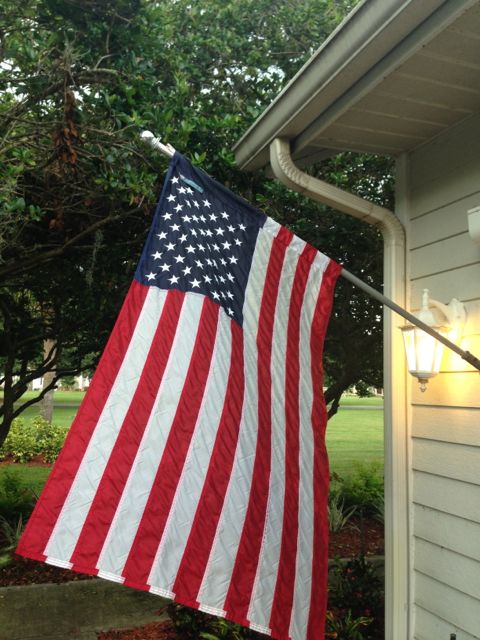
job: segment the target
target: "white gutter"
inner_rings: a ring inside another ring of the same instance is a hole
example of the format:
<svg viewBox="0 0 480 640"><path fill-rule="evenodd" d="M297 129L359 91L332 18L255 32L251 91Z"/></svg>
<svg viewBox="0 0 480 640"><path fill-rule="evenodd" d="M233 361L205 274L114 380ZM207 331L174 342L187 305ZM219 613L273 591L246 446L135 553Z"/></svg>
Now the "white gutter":
<svg viewBox="0 0 480 640"><path fill-rule="evenodd" d="M363 0L356 7L328 38L249 128L234 146L236 161L240 168L249 171L264 168L268 162L268 146L277 137L286 137L291 141L293 156L305 165L305 160L312 162L329 153L326 147L311 144L321 133L367 94L372 91L404 62L416 54L433 38L448 27L466 11L477 4L479 0ZM330 149L340 149L348 146L348 139L337 140L330 135ZM392 150L381 146L375 149L369 148L363 150L382 154L391 154Z"/></svg>
<svg viewBox="0 0 480 640"><path fill-rule="evenodd" d="M409 583L408 464L408 438L406 406L406 371L402 340L398 327L402 324L397 316L385 307L384 319L385 467L385 602L386 608L385 637L391 640L406 640L409 636ZM275 176L290 189L375 226L381 230L384 241L384 294L401 306L405 307L405 236L403 227L393 212L302 172L293 162L288 140L277 138L270 145L270 163Z"/></svg>

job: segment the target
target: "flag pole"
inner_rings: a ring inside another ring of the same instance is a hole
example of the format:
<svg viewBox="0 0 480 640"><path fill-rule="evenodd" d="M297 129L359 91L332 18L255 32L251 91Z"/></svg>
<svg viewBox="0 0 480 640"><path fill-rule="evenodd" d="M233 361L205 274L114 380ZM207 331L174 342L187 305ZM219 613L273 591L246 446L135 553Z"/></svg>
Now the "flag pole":
<svg viewBox="0 0 480 640"><path fill-rule="evenodd" d="M412 324L418 327L456 353L464 360L478 370L480 370L480 360L468 351L462 349L409 312L390 299L385 296L350 272L343 267L340 275L362 290L370 296L389 308L404 318ZM143 131L141 134L141 139L155 149L170 158L174 155L175 149L171 144L164 145L151 131Z"/></svg>
<svg viewBox="0 0 480 640"><path fill-rule="evenodd" d="M456 353L464 360L480 371L480 359L476 358L471 352L463 350L454 343L433 329L414 315L406 310L390 299L385 296L350 272L343 268L340 275L351 282L372 297L388 307L414 325L418 327Z"/></svg>
<svg viewBox="0 0 480 640"><path fill-rule="evenodd" d="M175 150L173 146L169 144L165 145L161 142L159 138L155 137L151 131L143 131L141 134L141 138L144 142L148 143L151 147L159 151L163 154L170 158L174 156Z"/></svg>

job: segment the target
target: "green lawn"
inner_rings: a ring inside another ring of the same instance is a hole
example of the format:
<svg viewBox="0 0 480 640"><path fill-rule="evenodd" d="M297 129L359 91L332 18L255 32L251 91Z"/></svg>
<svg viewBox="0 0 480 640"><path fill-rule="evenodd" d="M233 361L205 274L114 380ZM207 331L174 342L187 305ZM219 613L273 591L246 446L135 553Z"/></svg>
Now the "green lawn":
<svg viewBox="0 0 480 640"><path fill-rule="evenodd" d="M55 400L53 416L53 423L60 426L70 426L76 414L79 405L83 399L85 394L84 392L73 392L57 391L55 394ZM0 465L0 485L2 476L7 470L20 476L24 485L31 487L37 495L41 490L49 474L51 469L47 467L41 467L22 464ZM39 413L39 404L35 404L25 410L19 417L26 422L33 420ZM21 397L23 401L27 400L37 395L36 392L29 391ZM3 391L0 394L0 401L3 400Z"/></svg>
<svg viewBox="0 0 480 640"><path fill-rule="evenodd" d="M47 467L32 466L25 464L10 464L0 466L0 486L2 483L2 477L7 473L17 475L24 485L30 488L38 495L41 491L47 479L51 469Z"/></svg>
<svg viewBox="0 0 480 640"><path fill-rule="evenodd" d="M340 403L340 406L370 406L383 407L383 397L367 397L361 398L351 395L343 396Z"/></svg>
<svg viewBox="0 0 480 640"><path fill-rule="evenodd" d="M60 403L74 404L78 405L81 401L85 395L85 392L79 391L68 391L56 390L54 398L55 398L55 402ZM21 401L25 401L37 396L39 392L28 391L21 397ZM0 390L0 400L4 401L3 400L3 390Z"/></svg>
<svg viewBox="0 0 480 640"><path fill-rule="evenodd" d="M54 404L53 423L62 426L69 426L72 422L79 406L86 393L82 392L55 391ZM29 421L39 415L39 404L37 403L27 408L20 416L22 420ZM28 390L22 397L21 401L23 402L32 398L39 394ZM3 390L0 394L0 401L3 401Z"/></svg>
<svg viewBox="0 0 480 640"><path fill-rule="evenodd" d="M372 409L350 409L340 409L337 414L328 421L326 441L330 462L330 469L343 477L350 475L355 469L355 464L364 464L379 463L383 469L383 411ZM346 405L358 404L359 399L355 398L356 402L347 402ZM371 397L362 400L376 400ZM382 406L377 400L377 405Z"/></svg>
<svg viewBox="0 0 480 640"><path fill-rule="evenodd" d="M350 475L355 469L355 464L362 464L379 463L383 468L383 400L379 398L367 398L347 397L342 400L341 406L348 407L340 410L328 423L326 439L330 462L330 469L343 477ZM57 392L55 397L56 405L54 412L54 423L61 425L67 425L71 423L84 394L77 392ZM23 482L38 491L46 480L50 470L46 468L17 464L6 466L0 466L0 476L8 468L22 475ZM27 419L38 414L38 406L33 406L22 414L23 419ZM352 406L369 407L378 407L378 409L361 408L363 409L347 408ZM58 405L70 404L75 406L63 407Z"/></svg>
<svg viewBox="0 0 480 640"><path fill-rule="evenodd" d="M54 406L54 409L52 423L61 426L70 426L76 414L78 407L62 407ZM39 405L33 405L22 412L19 418L27 422L32 420L39 415Z"/></svg>

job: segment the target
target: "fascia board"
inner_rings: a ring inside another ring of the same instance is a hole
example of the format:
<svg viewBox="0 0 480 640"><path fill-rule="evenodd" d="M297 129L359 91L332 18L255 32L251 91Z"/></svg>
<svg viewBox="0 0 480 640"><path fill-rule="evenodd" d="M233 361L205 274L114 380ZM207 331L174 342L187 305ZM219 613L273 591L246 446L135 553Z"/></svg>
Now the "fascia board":
<svg viewBox="0 0 480 640"><path fill-rule="evenodd" d="M272 140L277 137L296 138L317 117L331 106L413 30L445 2L441 0L364 0L339 26L301 69L244 135L234 147L237 162L241 169L252 170L268 165L268 148Z"/></svg>

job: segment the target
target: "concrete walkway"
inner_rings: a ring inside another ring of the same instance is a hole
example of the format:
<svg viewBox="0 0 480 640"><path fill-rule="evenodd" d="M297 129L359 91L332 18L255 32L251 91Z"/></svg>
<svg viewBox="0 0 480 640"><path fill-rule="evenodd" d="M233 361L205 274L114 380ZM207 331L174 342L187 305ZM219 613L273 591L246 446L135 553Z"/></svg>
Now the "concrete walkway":
<svg viewBox="0 0 480 640"><path fill-rule="evenodd" d="M158 596L145 592L132 589L101 579L93 579L57 584L46 584L5 587L0 587L0 640L97 640L97 632L115 629L125 629L139 626L163 619L167 616L157 614L169 601ZM380 578L384 576L384 556L368 557ZM329 560L329 568L335 567L338 561Z"/></svg>
<svg viewBox="0 0 480 640"><path fill-rule="evenodd" d="M164 599L152 594L127 588L105 580L93 579L57 584L51 584L5 587L0 588L0 640L96 640L98 631L133 627L161 620L158 611L167 603Z"/></svg>

